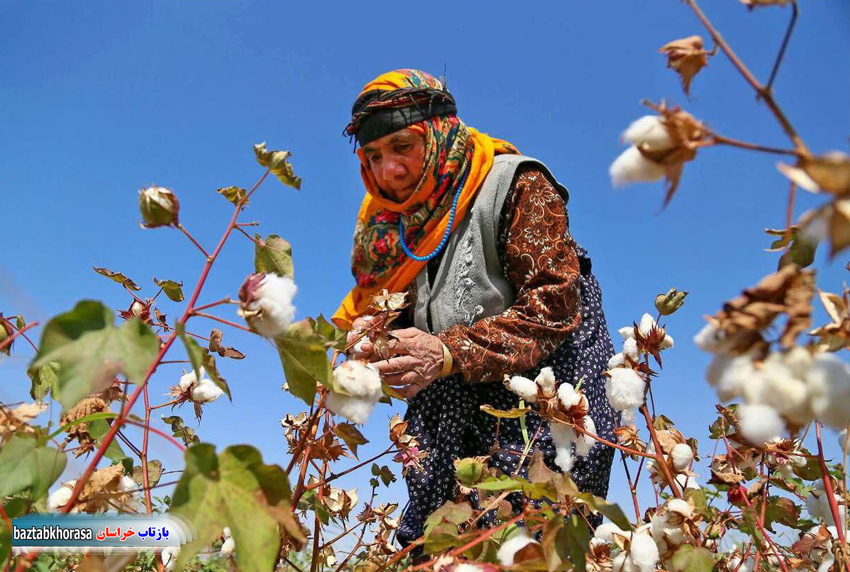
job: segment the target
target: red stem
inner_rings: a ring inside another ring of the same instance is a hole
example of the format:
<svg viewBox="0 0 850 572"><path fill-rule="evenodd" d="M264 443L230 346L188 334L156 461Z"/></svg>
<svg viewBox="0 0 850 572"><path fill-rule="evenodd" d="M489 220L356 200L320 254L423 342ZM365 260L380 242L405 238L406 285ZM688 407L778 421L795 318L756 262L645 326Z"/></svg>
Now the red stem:
<svg viewBox="0 0 850 572"><path fill-rule="evenodd" d="M24 332L38 325L38 322L33 322L25 326L25 327L15 331L14 333L2 342L0 342L0 351L8 346L19 336L23 336Z"/></svg>
<svg viewBox="0 0 850 572"><path fill-rule="evenodd" d="M251 333L256 333L245 326L244 326L213 315L204 313L202 312L194 311L193 314L195 316L207 318L239 329Z"/></svg>
<svg viewBox="0 0 850 572"><path fill-rule="evenodd" d="M843 530L845 523L841 517L833 491L830 474L824 458L821 436L821 424L816 422L815 424L819 463L823 474L824 489L828 499L831 512L836 525L839 543L842 547L846 544L844 530ZM850 571L850 560L846 564Z"/></svg>

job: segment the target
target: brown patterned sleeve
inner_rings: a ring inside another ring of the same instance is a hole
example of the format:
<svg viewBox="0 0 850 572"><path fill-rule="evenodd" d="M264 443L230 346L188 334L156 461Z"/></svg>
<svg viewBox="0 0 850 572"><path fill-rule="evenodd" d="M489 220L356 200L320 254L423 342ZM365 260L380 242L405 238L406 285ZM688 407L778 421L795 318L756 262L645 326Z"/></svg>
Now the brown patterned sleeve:
<svg viewBox="0 0 850 572"><path fill-rule="evenodd" d="M569 232L568 214L564 200L542 172L532 167L526 167L519 170L503 209L500 226L499 248L506 277L515 288L516 298L514 304L501 314L482 319L471 326L456 325L440 333L439 337L449 349L465 380L469 382L488 382L502 380L505 374L519 374L537 365L554 351L580 323L579 265L574 242Z"/></svg>

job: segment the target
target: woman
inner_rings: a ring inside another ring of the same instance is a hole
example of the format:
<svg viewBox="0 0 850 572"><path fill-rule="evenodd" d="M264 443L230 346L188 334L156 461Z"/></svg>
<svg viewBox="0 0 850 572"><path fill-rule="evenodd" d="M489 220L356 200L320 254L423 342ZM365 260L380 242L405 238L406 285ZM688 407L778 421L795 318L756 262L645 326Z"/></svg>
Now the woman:
<svg viewBox="0 0 850 572"><path fill-rule="evenodd" d="M567 191L539 161L521 155L510 143L476 131L457 118L454 99L437 79L419 70L399 70L382 75L366 85L354 104L346 132L360 143L361 175L367 191L355 227L352 268L357 283L334 316L335 324L356 334L366 323L367 308L373 295L385 287L391 292L408 291L411 303L390 346L395 356L381 361L366 342L353 357L374 361L384 379L409 400L408 429L428 452L421 471L409 470L406 476L410 499L397 536L405 545L422 535L426 516L457 495L453 462L456 458L489 455L491 465L508 474L516 469L524 444L518 419L502 419L497 436L495 418L480 411L482 403L503 410L518 406L519 398L501 383L506 374L534 378L542 367L552 367L558 383L582 383L599 436L613 440L617 417L605 398L603 370L614 352L601 307L601 294L585 250L576 244L568 232ZM597 444L587 457L578 458L570 470L580 489L606 496L613 449ZM549 426L535 414L526 416L529 436L543 424L536 442L550 468L558 470Z"/></svg>

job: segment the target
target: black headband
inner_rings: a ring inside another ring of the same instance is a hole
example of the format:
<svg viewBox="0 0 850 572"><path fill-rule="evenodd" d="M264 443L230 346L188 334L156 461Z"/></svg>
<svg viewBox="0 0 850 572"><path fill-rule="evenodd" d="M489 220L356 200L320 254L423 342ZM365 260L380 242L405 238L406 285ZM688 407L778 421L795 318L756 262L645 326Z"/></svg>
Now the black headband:
<svg viewBox="0 0 850 572"><path fill-rule="evenodd" d="M426 88L404 88L395 90L372 90L363 94L357 99L352 108L352 119L343 134L355 137L358 143L362 146L376 139L432 117L444 115L454 115L458 112L454 99L448 91Z"/></svg>

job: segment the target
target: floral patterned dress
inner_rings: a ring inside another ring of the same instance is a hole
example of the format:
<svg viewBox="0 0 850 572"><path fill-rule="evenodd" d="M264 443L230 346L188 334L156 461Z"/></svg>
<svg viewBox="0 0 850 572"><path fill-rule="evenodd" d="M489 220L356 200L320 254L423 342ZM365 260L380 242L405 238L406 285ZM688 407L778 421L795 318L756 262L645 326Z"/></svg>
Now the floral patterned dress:
<svg viewBox="0 0 850 572"><path fill-rule="evenodd" d="M565 201L542 173L531 165L519 168L501 214L498 247L504 273L515 289L516 301L504 313L479 320L472 325L457 325L437 334L450 350L462 372L436 381L411 400L405 417L410 435L415 435L429 454L422 463L423 470L410 469L405 477L410 499L399 526L398 539L404 546L422 535L426 517L448 500L457 500L458 490L454 475L454 459L490 455L490 465L506 473L514 472L524 446L519 419L501 419L496 443L496 418L480 411L479 406L485 403L502 410L517 407L520 399L501 384L504 375L522 374L533 379L542 367L551 366L559 383L582 384L599 436L613 441L618 416L607 402L604 389L606 364L614 351L602 309L602 297L586 251L575 243L569 232L569 221ZM577 457L570 474L581 489L605 497L615 450L597 443L587 457ZM547 423L534 413L526 416L528 435L534 435L542 422L543 426L535 443L550 468L557 471L554 446ZM427 265L432 281L442 257L435 257ZM518 494L513 496L514 509L520 510ZM527 476L527 461L519 473Z"/></svg>

